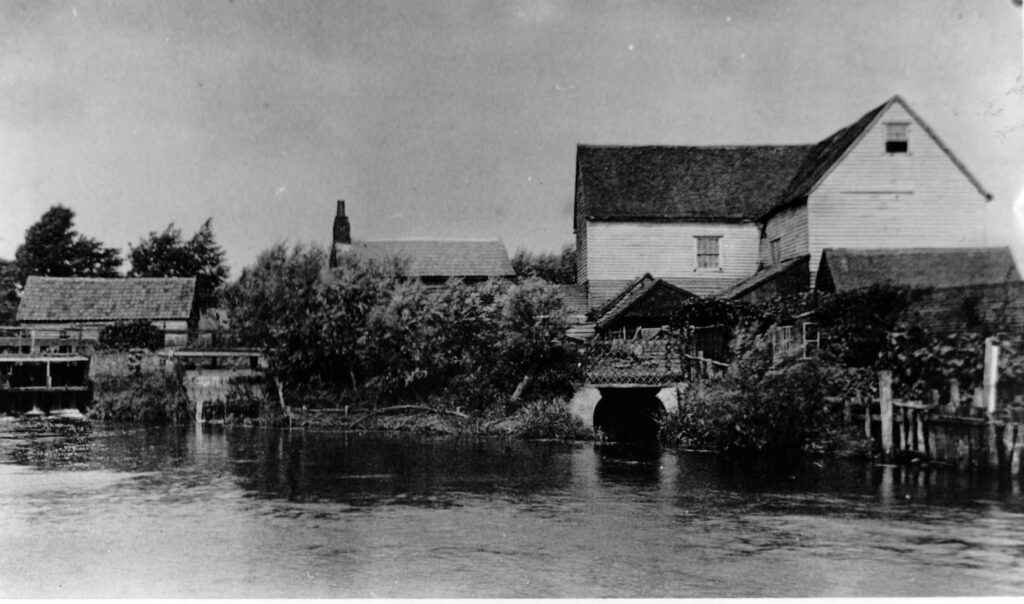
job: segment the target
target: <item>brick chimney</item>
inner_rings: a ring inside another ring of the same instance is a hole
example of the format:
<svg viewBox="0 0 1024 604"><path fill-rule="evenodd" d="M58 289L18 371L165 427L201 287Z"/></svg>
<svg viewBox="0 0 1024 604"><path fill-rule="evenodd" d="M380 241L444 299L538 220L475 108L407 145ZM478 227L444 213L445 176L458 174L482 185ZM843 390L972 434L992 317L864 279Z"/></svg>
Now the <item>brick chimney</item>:
<svg viewBox="0 0 1024 604"><path fill-rule="evenodd" d="M338 265L338 255L348 250L351 246L351 232L349 220L345 213L345 200L338 200L336 214L333 225L333 238L330 250L329 265L332 268Z"/></svg>
<svg viewBox="0 0 1024 604"><path fill-rule="evenodd" d="M333 244L351 244L350 224L348 218L345 214L345 200L338 200L336 217L334 218L333 229Z"/></svg>

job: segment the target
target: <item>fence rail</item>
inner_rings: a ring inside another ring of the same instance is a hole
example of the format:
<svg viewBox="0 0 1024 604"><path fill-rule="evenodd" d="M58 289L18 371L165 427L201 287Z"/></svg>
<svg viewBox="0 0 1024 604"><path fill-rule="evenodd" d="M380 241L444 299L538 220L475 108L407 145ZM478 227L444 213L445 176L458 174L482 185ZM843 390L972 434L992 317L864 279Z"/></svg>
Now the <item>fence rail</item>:
<svg viewBox="0 0 1024 604"><path fill-rule="evenodd" d="M587 381L592 384L610 384L661 385L685 381L694 381L709 377L722 371L728 364L722 360L727 356L728 333L716 326L711 328L699 328L685 334L676 333L665 329L637 330L631 335L592 340L584 350ZM715 356L710 356L706 351L710 351Z"/></svg>

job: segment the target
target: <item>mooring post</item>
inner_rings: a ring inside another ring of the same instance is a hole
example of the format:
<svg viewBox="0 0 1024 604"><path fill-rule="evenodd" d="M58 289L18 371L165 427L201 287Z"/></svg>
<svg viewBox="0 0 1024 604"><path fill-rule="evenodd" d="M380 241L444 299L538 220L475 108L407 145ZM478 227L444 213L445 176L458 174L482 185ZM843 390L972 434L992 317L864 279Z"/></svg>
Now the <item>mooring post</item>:
<svg viewBox="0 0 1024 604"><path fill-rule="evenodd" d="M947 412L951 415L956 413L961 401L960 384L958 379L952 378L949 383L949 402L947 406Z"/></svg>
<svg viewBox="0 0 1024 604"><path fill-rule="evenodd" d="M999 469L999 452L995 421L997 393L999 347L995 338L990 336L985 341L982 398L987 417L987 428L988 462L990 469Z"/></svg>
<svg viewBox="0 0 1024 604"><path fill-rule="evenodd" d="M883 456L890 457L893 451L893 417L892 384L892 372L889 370L883 370L878 373L879 381L879 393L881 433Z"/></svg>
<svg viewBox="0 0 1024 604"><path fill-rule="evenodd" d="M871 424L872 424L871 415L872 410L871 399L869 396L863 396L858 390L857 395L856 394L858 402L863 402L864 414L864 426L865 436L868 440L872 437Z"/></svg>

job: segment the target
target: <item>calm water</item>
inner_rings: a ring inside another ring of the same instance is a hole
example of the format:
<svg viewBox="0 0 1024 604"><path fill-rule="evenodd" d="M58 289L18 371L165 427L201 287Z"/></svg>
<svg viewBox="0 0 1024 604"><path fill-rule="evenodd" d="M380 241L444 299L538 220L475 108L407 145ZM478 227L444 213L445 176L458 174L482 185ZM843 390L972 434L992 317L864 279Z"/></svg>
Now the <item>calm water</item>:
<svg viewBox="0 0 1024 604"><path fill-rule="evenodd" d="M1024 595L1024 500L1017 484L988 482L953 473L835 462L732 461L713 456L579 444L251 430L97 427L87 436L58 437L20 432L10 422L0 423L0 596L91 597L145 596L362 597L755 596Z"/></svg>

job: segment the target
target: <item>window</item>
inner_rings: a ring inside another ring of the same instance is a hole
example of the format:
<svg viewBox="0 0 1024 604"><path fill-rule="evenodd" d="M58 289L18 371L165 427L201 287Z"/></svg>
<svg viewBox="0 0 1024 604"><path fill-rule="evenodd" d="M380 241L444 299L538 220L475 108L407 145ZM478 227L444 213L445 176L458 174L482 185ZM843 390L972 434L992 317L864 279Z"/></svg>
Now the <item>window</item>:
<svg viewBox="0 0 1024 604"><path fill-rule="evenodd" d="M909 124L905 122L891 122L886 124L886 153L908 153L908 138L907 133Z"/></svg>
<svg viewBox="0 0 1024 604"><path fill-rule="evenodd" d="M720 269L720 245L719 247L720 236L696 236L697 248L697 269Z"/></svg>
<svg viewBox="0 0 1024 604"><path fill-rule="evenodd" d="M781 259L781 238L777 238L770 241L770 258L771 264L776 265L780 263Z"/></svg>

